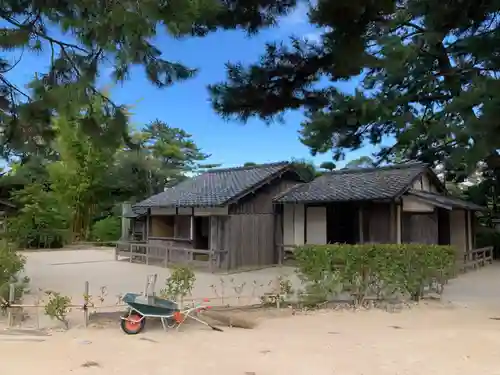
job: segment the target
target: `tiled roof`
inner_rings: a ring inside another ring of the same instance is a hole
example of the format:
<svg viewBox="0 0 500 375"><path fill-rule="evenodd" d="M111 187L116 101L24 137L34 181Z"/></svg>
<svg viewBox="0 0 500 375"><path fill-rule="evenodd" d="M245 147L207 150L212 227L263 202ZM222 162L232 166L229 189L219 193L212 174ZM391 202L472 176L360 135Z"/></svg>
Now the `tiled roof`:
<svg viewBox="0 0 500 375"><path fill-rule="evenodd" d="M424 200L424 201L428 201L442 207L450 209L454 208L458 208L471 210L476 211L487 211L487 208L477 205L471 202L466 201L461 199L449 196L445 196L430 192L426 191L410 189L408 194Z"/></svg>
<svg viewBox="0 0 500 375"><path fill-rule="evenodd" d="M285 161L280 163L266 164L244 167L221 169L215 169L184 181L168 189L164 192L152 196L134 206L135 210L141 207L208 207L221 206L233 199L241 197L245 192L257 186L277 174L284 171L291 165Z"/></svg>
<svg viewBox="0 0 500 375"><path fill-rule="evenodd" d="M323 175L308 183L299 185L292 188L286 192L275 197L276 202L284 203L307 202L312 203L317 202L354 201L387 199L391 199L405 192L410 186L414 179L427 170L427 166L422 163L413 162L395 165L373 168L366 168L346 169L330 172Z"/></svg>

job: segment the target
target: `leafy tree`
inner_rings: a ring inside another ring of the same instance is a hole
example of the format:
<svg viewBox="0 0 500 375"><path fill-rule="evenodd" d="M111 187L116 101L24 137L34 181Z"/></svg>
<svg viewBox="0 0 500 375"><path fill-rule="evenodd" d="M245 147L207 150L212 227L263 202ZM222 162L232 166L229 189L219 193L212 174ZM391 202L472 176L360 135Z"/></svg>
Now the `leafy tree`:
<svg viewBox="0 0 500 375"><path fill-rule="evenodd" d="M31 157L25 159L24 163L18 162L11 162L9 165L10 169L0 176L0 199L10 200L13 193L23 189L28 184L34 183L45 184L48 178L48 173L46 167L46 161L37 157Z"/></svg>
<svg viewBox="0 0 500 375"><path fill-rule="evenodd" d="M173 176L165 175L165 182L168 182L170 178L177 175L195 171L200 165L199 163L205 161L210 155L202 152L192 139L191 135L181 129L169 126L160 120L156 120L146 126L142 133L145 138L142 147L149 151L152 157L160 163L162 170Z"/></svg>
<svg viewBox="0 0 500 375"><path fill-rule="evenodd" d="M250 167L258 165L256 164L258 163L250 162L246 162L242 165L245 167Z"/></svg>
<svg viewBox="0 0 500 375"><path fill-rule="evenodd" d="M119 240L121 235L121 221L119 217L113 216L109 216L95 222L92 227L92 239L96 241L103 242L110 242Z"/></svg>
<svg viewBox="0 0 500 375"><path fill-rule="evenodd" d="M196 169L197 171L206 172L211 170L212 169L221 167L222 164L218 163L198 163Z"/></svg>
<svg viewBox="0 0 500 375"><path fill-rule="evenodd" d="M334 162L326 161L327 162L323 162L320 164L320 168L323 169L330 171L330 172L336 169L336 164Z"/></svg>
<svg viewBox="0 0 500 375"><path fill-rule="evenodd" d="M375 162L368 156L362 156L360 157L352 160L347 163L345 167L348 168L370 168L375 166Z"/></svg>
<svg viewBox="0 0 500 375"><path fill-rule="evenodd" d="M202 36L218 29L230 29L241 28L253 33L261 27L273 24L277 16L284 14L295 4L296 0L271 1L267 0L246 1L232 0L221 2L217 0L180 1L132 1L106 2L91 0L77 0L70 2L55 2L47 1L27 2L11 0L2 4L0 15L3 27L0 36L0 49L7 53L17 52L18 61L5 53L0 60L0 124L4 130L0 142L0 150L4 155L21 149L32 153L44 148L53 135L50 126L50 118L69 104L76 102L86 107L84 129L96 138L115 139L117 135L127 135L125 107L115 104L104 95L101 103L95 103L93 96L102 94L95 87L102 65L111 64L113 68L113 78L117 81L123 81L129 77L131 65L142 66L149 81L156 86L161 88L194 76L195 70L164 58L161 51L152 41L161 29L176 37L189 35ZM42 51L51 58L45 63L41 60L39 66L49 66L48 71L37 71L28 93L8 79L10 71L15 70L18 62L26 54L37 54ZM101 128L92 115L97 112L109 120L110 128Z"/></svg>
<svg viewBox="0 0 500 375"><path fill-rule="evenodd" d="M114 192L114 197L122 200L139 200L151 195L163 191L165 187L174 185L185 178L187 174L208 170L219 165L202 163L210 156L201 151L194 141L191 135L181 129L172 127L161 121L157 120L150 124L142 131L133 133L130 138L139 146L136 150L125 147L116 153L114 166L108 170L106 182L109 190Z"/></svg>
<svg viewBox="0 0 500 375"><path fill-rule="evenodd" d="M245 121L253 115L271 121L289 109L304 108L307 114L300 133L301 141L310 148L313 154L333 151L334 159L341 159L346 151L358 149L368 142L379 146L384 137L393 136L397 141L390 147L383 147L378 157L388 159L397 152L406 159L419 159L426 162L446 164L447 178L460 180L477 167L477 162L484 161L490 171L500 166L500 134L497 117L500 98L498 94L500 62L495 53L500 46L500 5L493 1L439 1L435 0L375 1L322 0L310 5L309 20L322 31L319 43L295 39L289 44L270 44L259 62L247 67L240 64L229 64L227 81L210 87L214 107L222 116L235 116ZM336 89L335 84L361 75L361 85L354 94L346 94Z"/></svg>
<svg viewBox="0 0 500 375"><path fill-rule="evenodd" d="M13 194L13 199L19 208L17 214L8 219L7 226L7 238L13 243L22 248L54 248L63 246L68 238L70 213L61 200L55 193L46 189L43 185L35 183L28 185L23 189L18 191Z"/></svg>
<svg viewBox="0 0 500 375"><path fill-rule="evenodd" d="M113 161L115 149L100 144L84 132L83 128L85 119L81 117L77 106L66 115L61 115L53 120L55 128L58 134L55 147L59 156L59 160L48 165L50 180L50 187L70 209L72 213L72 232L75 240L88 238L93 216L98 211L98 206L104 200L109 201L110 197L105 197L106 192L103 185L106 174Z"/></svg>
<svg viewBox="0 0 500 375"><path fill-rule="evenodd" d="M317 170L315 164L310 161L303 159L292 159L291 162L292 165L300 176L307 182L312 180L316 177L320 176L321 172Z"/></svg>
<svg viewBox="0 0 500 375"><path fill-rule="evenodd" d="M4 240L0 244L0 299L8 300L9 296L10 283L14 281L16 282L16 296L24 291L24 287L28 280L26 277L24 280L19 280L18 275L24 268L25 258L18 253L8 244Z"/></svg>
<svg viewBox="0 0 500 375"><path fill-rule="evenodd" d="M50 145L54 159L46 159L36 156L30 156L23 162L15 163L7 174L0 178L0 189L8 191L32 188L32 184L39 185L44 191L57 195L61 204L68 208L72 215L66 219L70 226L71 240L89 239L94 221L113 214L117 205L126 200L136 201L163 190L167 186L174 184L185 178L187 173L212 166L199 163L209 156L200 151L190 135L180 129L170 127L159 121L148 127L142 132L133 133L131 138L139 147L132 149L118 142L103 144L102 140L91 137L84 130L86 118L77 102L71 108L53 118L51 126L57 136ZM27 231L21 232L18 226L12 229L12 236L23 236L21 242L38 243L38 239L29 239L34 236ZM37 226L31 225L29 231L34 231ZM105 117L100 125L107 126ZM20 208L29 203L22 201ZM94 96L96 101L102 100L99 96Z"/></svg>

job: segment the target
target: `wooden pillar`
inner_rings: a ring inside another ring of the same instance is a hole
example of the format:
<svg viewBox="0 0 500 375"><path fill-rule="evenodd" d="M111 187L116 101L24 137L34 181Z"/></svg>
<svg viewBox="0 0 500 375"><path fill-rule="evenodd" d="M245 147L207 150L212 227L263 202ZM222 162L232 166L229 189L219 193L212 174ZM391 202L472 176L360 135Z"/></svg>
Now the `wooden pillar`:
<svg viewBox="0 0 500 375"><path fill-rule="evenodd" d="M145 223L146 229L146 236L145 240L147 243L150 235L150 226L151 214L151 210L152 209L148 208L146 218L146 225Z"/></svg>
<svg viewBox="0 0 500 375"><path fill-rule="evenodd" d="M402 215L402 205L400 204L396 204L396 242L397 244L401 244L402 240Z"/></svg>
<svg viewBox="0 0 500 375"><path fill-rule="evenodd" d="M194 224L195 226L194 208L192 208L192 210L190 218L190 240L193 241L194 239Z"/></svg>
<svg viewBox="0 0 500 375"><path fill-rule="evenodd" d="M307 221L308 205L306 204L304 204L304 211L303 215L304 227L304 238L303 240L304 244L307 244Z"/></svg>
<svg viewBox="0 0 500 375"><path fill-rule="evenodd" d="M363 222L364 224L363 211L363 207L364 206L360 205L358 207L358 213L359 239L359 243L364 243L364 227Z"/></svg>
<svg viewBox="0 0 500 375"><path fill-rule="evenodd" d="M393 243L397 243L397 212L396 203L392 202L390 205L389 214L389 233L390 241ZM373 238L373 234L371 232L369 237Z"/></svg>
<svg viewBox="0 0 500 375"><path fill-rule="evenodd" d="M283 259L284 240L283 231L283 218L280 212L280 208L277 204L273 204L274 225L273 236L273 240L275 252L275 256L277 257L277 261L278 265L282 265Z"/></svg>
<svg viewBox="0 0 500 375"><path fill-rule="evenodd" d="M469 251L473 250L473 243L472 224L472 212L469 210L467 210L466 212L466 216L467 236L467 250Z"/></svg>
<svg viewBox="0 0 500 375"><path fill-rule="evenodd" d="M234 249L231 245L231 236L230 236L232 229L232 215L220 217L221 223L222 236L221 241L221 248L224 252L224 257L220 263L222 268L223 265L228 272L232 266L232 252Z"/></svg>
<svg viewBox="0 0 500 375"><path fill-rule="evenodd" d="M131 225L131 219L126 216L132 211L131 204L127 202L122 203L122 204L121 231L121 239L125 240L129 240L129 233Z"/></svg>
<svg viewBox="0 0 500 375"><path fill-rule="evenodd" d="M218 266L218 255L216 258L215 254L218 254L216 250L220 250L218 244L218 219L220 219L216 216L210 216L209 219L210 228L209 239L210 244L209 265L210 271L213 271L213 266L214 260L216 260Z"/></svg>
<svg viewBox="0 0 500 375"><path fill-rule="evenodd" d="M178 236L178 217L179 211L177 207L175 208L174 219L173 226L174 232L174 236L172 237L177 238Z"/></svg>

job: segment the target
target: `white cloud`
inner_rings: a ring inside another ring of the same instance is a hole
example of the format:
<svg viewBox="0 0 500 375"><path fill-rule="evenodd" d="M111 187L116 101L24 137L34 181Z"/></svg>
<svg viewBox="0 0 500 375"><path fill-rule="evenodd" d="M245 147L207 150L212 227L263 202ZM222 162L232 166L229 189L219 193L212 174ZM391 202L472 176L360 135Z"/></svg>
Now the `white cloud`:
<svg viewBox="0 0 500 375"><path fill-rule="evenodd" d="M281 25L281 31L287 34L291 32L296 36L298 36L304 40L307 40L313 43L320 43L322 34L329 31L329 28L317 28L313 25L309 23L309 18L308 13L311 7L315 6L317 2L316 0L301 1L292 13L282 19Z"/></svg>
<svg viewBox="0 0 500 375"><path fill-rule="evenodd" d="M114 70L114 67L107 67L103 69L102 74L102 75L110 77Z"/></svg>
<svg viewBox="0 0 500 375"><path fill-rule="evenodd" d="M308 18L309 4L304 2L301 2L292 13L285 17L284 16L283 22L283 26L287 27L291 27L299 25L308 23Z"/></svg>
<svg viewBox="0 0 500 375"><path fill-rule="evenodd" d="M303 37L304 40L317 44L319 44L321 41L321 33L319 32L309 32L311 33L306 33Z"/></svg>

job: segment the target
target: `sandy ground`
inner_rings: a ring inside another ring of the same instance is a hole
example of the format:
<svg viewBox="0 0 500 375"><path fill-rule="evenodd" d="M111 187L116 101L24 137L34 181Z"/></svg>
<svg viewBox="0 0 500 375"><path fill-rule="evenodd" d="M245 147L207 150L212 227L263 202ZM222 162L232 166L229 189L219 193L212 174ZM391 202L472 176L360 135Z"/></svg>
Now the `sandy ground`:
<svg viewBox="0 0 500 375"><path fill-rule="evenodd" d="M2 374L37 373L41 375L74 374L92 374L155 375L159 374L192 375L207 371L219 375L341 374L346 375L411 374L500 374L498 359L500 355L500 320L492 319L500 316L500 266L494 265L451 281L444 298L450 302L430 302L395 314L375 310L360 312L336 311L322 311L292 316L288 310L267 318L260 312L258 327L252 330L229 329L219 332L189 324L180 332L163 332L152 325L142 334L135 336L124 336L116 323L87 329L75 328L67 332L51 332L47 335L27 333L17 335L0 331L0 350L2 361ZM30 255L27 268L36 286L58 288L77 297L84 281L88 279L96 285L107 285L111 293L132 289L139 291L143 288L143 276L152 270L145 266L112 262L106 259L105 252L97 251L84 253L62 252ZM290 270L272 269L231 276L239 280L265 279ZM219 277L203 273L197 280L204 280L197 291L202 294L209 290L206 284ZM156 269L160 273L165 274L166 270ZM86 260L75 262L78 257Z"/></svg>
<svg viewBox="0 0 500 375"><path fill-rule="evenodd" d="M101 287L105 286L107 291L106 304L115 303L118 295L128 292L143 292L148 274L158 274L157 287L157 292L163 287L165 280L169 275L169 270L162 267L133 263L123 260L115 261L113 250L95 248L90 250L72 251L30 252L25 254L27 258L26 273L31 279L34 293L38 287L45 290L50 289L72 297L74 301L82 300L85 281L90 283L90 293L97 298ZM242 304L249 304L258 302L258 296L272 289L278 277L289 277L297 287L300 283L291 267L280 267L228 275L213 274L208 272L197 272L195 286L191 297L199 299L208 298L219 301L224 297L224 304L228 303L235 304L239 294Z"/></svg>

